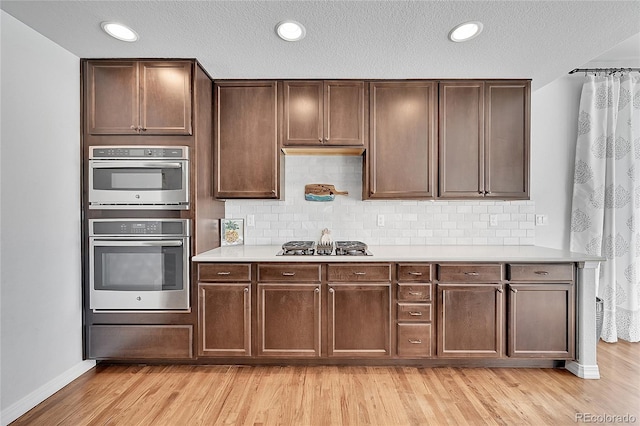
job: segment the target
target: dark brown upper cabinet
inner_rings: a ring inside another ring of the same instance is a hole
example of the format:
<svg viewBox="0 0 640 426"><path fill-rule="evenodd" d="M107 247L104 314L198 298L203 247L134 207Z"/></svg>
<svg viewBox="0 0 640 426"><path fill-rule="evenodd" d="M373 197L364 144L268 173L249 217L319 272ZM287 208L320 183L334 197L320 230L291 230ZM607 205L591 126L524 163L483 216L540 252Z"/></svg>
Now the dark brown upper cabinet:
<svg viewBox="0 0 640 426"><path fill-rule="evenodd" d="M380 199L417 199L434 198L435 163L434 147L437 133L437 83L428 81L402 81L392 82L370 82L369 92L370 108L370 142L366 160L363 198Z"/></svg>
<svg viewBox="0 0 640 426"><path fill-rule="evenodd" d="M192 61L127 61L97 60L86 62L87 85L86 122L88 126L88 133L94 135L192 135Z"/></svg>
<svg viewBox="0 0 640 426"><path fill-rule="evenodd" d="M278 135L277 81L227 81L214 84L215 97L214 134L214 197L223 199L228 198L279 198L280 191Z"/></svg>
<svg viewBox="0 0 640 426"><path fill-rule="evenodd" d="M297 146L365 146L366 138L366 124L365 85L363 81L283 81L283 136L282 145L286 147Z"/></svg>
<svg viewBox="0 0 640 426"><path fill-rule="evenodd" d="M439 177L438 198L447 199L493 198L500 199L529 199L530 91L530 80L508 81L443 81L439 87Z"/></svg>

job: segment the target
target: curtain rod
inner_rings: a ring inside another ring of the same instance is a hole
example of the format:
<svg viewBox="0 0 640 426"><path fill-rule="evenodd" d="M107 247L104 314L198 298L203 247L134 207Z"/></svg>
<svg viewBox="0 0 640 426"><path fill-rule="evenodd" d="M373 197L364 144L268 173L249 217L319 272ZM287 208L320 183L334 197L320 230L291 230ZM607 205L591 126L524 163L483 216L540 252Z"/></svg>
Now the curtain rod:
<svg viewBox="0 0 640 426"><path fill-rule="evenodd" d="M583 72L587 73L592 72L623 72L640 71L640 68L577 68L572 70L567 74L573 74L579 72Z"/></svg>

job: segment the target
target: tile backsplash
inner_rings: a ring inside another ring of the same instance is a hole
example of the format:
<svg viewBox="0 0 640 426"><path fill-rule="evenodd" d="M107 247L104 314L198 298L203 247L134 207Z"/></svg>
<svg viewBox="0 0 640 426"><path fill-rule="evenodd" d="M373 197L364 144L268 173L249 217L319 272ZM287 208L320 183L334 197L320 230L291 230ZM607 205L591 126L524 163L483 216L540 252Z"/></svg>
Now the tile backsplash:
<svg viewBox="0 0 640 426"><path fill-rule="evenodd" d="M535 241L535 205L532 201L362 201L362 156L284 156L282 169L285 174L284 200L226 200L226 217L247 219L248 214L254 216L255 226L245 226L245 245L279 245L292 240L319 240L322 228L330 228L332 240L360 240L369 245L533 245ZM336 195L334 202L307 202L304 197L304 186L311 183L333 184L337 190L350 192L347 196ZM384 226L378 226L378 215L384 215ZM495 225L489 223L492 217L498 221Z"/></svg>

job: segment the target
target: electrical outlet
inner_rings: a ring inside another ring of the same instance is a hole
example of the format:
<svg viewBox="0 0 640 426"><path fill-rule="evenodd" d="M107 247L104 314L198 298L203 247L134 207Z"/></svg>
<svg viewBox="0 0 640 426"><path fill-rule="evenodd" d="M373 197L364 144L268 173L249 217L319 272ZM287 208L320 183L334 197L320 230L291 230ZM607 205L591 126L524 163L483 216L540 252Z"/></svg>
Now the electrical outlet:
<svg viewBox="0 0 640 426"><path fill-rule="evenodd" d="M252 227L255 226L255 216L251 214L249 215L247 215L247 225L248 227Z"/></svg>
<svg viewBox="0 0 640 426"><path fill-rule="evenodd" d="M546 226L548 222L548 216L543 214L539 214L535 215L535 220L536 226Z"/></svg>
<svg viewBox="0 0 640 426"><path fill-rule="evenodd" d="M494 227L497 226L498 226L498 216L494 214L490 215L490 226Z"/></svg>
<svg viewBox="0 0 640 426"><path fill-rule="evenodd" d="M385 218L383 214L378 214L377 219L377 226L380 227L384 227L385 225Z"/></svg>

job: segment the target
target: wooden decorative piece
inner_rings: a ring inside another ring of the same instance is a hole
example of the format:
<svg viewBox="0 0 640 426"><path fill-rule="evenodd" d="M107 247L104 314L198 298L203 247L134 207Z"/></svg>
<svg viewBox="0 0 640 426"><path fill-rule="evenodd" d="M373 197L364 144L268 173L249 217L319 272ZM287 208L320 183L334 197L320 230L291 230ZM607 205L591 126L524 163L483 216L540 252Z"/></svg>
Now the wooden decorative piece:
<svg viewBox="0 0 640 426"><path fill-rule="evenodd" d="M332 201L335 199L335 195L348 195L348 191L340 191L336 190L334 185L328 184L306 184L305 187L305 200L310 201Z"/></svg>

